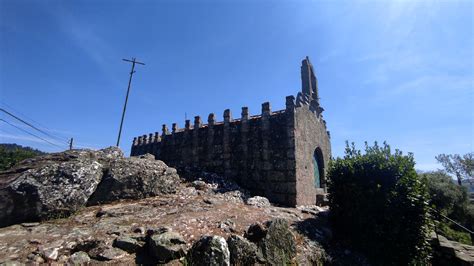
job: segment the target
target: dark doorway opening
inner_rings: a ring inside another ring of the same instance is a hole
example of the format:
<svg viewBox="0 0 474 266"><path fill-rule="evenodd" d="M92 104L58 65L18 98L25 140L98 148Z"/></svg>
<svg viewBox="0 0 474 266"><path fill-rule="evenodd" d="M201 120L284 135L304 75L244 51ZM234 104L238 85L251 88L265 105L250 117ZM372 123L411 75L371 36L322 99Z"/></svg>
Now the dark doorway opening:
<svg viewBox="0 0 474 266"><path fill-rule="evenodd" d="M320 148L319 147L315 149L313 156L314 177L314 186L317 188L324 188L324 161L322 152Z"/></svg>

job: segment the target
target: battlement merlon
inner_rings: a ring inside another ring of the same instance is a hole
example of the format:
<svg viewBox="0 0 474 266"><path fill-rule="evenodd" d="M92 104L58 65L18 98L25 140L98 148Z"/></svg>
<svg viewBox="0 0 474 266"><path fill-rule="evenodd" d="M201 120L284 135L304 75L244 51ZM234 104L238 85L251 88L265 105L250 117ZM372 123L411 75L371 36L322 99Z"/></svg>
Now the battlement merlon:
<svg viewBox="0 0 474 266"><path fill-rule="evenodd" d="M190 120L185 120L185 125L184 129L180 129L177 123L173 123L171 133L166 124L162 125L161 135L157 132L145 135L134 137L131 147L144 146L155 143L160 143L165 136L172 135L185 131L192 131L204 127L212 127L221 124L231 124L238 121L245 123L252 119L259 119L268 117L274 115L280 115L286 113L291 113L295 112L296 108L300 108L302 105L295 103L295 97L292 95L286 97L285 109L273 112L271 110L270 103L265 101L262 105L261 114L259 115L250 116L249 113L248 107L242 107L241 118L236 120L232 119L232 114L230 109L224 110L222 122L217 122L214 113L209 113L207 124L203 124L200 116L195 116L194 125L192 125ZM317 112L321 113L324 109L319 106ZM322 120L324 126L326 126L325 120ZM303 105L310 105L309 101Z"/></svg>

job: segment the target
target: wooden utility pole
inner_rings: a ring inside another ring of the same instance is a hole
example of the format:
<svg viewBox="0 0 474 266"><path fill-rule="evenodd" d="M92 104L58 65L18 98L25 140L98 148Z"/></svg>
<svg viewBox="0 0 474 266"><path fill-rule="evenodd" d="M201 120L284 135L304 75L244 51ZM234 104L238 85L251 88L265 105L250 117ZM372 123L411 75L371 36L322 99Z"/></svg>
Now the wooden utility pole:
<svg viewBox="0 0 474 266"><path fill-rule="evenodd" d="M136 58L132 58L132 60L124 59L122 60L124 61L133 63L132 64L132 66L129 79L127 92L124 106L121 121L118 136L117 142L116 146L118 147L120 142L121 135L123 123L127 105L129 94L130 89L131 85L132 77L135 72L134 69L136 64L146 65L144 63L137 61L136 62Z"/></svg>

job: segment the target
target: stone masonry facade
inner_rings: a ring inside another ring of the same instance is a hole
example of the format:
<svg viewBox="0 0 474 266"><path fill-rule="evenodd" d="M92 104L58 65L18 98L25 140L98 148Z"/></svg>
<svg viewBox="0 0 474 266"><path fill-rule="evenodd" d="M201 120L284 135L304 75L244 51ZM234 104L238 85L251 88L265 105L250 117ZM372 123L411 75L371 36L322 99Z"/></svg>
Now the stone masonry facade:
<svg viewBox="0 0 474 266"><path fill-rule="evenodd" d="M185 167L193 167L234 179L238 184L247 189L253 194L267 197L272 202L287 206L316 204L316 195L324 193L326 185L325 173L331 156L330 135L322 115L323 109L319 103L317 79L307 56L301 64L302 91L296 96L287 96L285 110L272 111L268 102L263 103L261 114L250 116L247 107L242 107L240 119L233 119L230 109L224 110L223 122L218 122L213 112L208 116L207 124L203 124L201 117L196 116L192 126L190 120L186 120L184 129L178 128L177 123L172 124L171 133L166 125L162 125L162 132L142 136L134 138L131 151L131 157L149 153L171 166L181 169Z"/></svg>

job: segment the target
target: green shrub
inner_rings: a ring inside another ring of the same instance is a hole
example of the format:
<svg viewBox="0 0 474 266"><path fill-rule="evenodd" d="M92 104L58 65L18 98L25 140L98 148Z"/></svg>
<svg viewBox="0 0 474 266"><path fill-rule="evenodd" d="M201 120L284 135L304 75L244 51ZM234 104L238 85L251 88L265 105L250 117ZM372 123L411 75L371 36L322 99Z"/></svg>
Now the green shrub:
<svg viewBox="0 0 474 266"><path fill-rule="evenodd" d="M404 265L412 263L423 263L429 259L430 250L428 240L430 220L428 212L428 198L426 184L417 174L414 168L414 160L412 154L405 156L397 149L393 155L389 147L385 142L383 147L379 147L376 142L372 148L366 144L365 155L355 148L354 143L350 148L347 142L345 156L332 161L328 171L329 184L328 189L329 194L330 218L335 238L343 244L363 253L376 264L389 264Z"/></svg>
<svg viewBox="0 0 474 266"><path fill-rule="evenodd" d="M433 172L426 172L419 175L427 181L429 194L431 198L430 202L433 208L438 212L456 221L471 230L473 230L474 208L473 204L469 202L469 199L466 187L460 186L454 183L452 177L443 171L435 171ZM437 232L449 239L467 244L472 244L470 234L453 223L439 216L435 215L437 222Z"/></svg>
<svg viewBox="0 0 474 266"><path fill-rule="evenodd" d="M449 223L449 222L441 220L439 223L437 223L436 229L437 233L444 236L448 239L469 245L472 245L471 238L470 234L464 231L453 229L457 228Z"/></svg>
<svg viewBox="0 0 474 266"><path fill-rule="evenodd" d="M426 179L428 187L429 194L431 198L430 201L435 207L436 209L444 215L447 215L454 219L459 219L459 216L452 216L453 214L462 216L469 201L466 188L455 184L450 176L443 171L436 171L432 172L420 173L421 177Z"/></svg>
<svg viewBox="0 0 474 266"><path fill-rule="evenodd" d="M0 171L8 170L9 169L19 162L25 159L45 154L45 153L38 150L27 147L23 147L19 145L13 144L0 144Z"/></svg>

